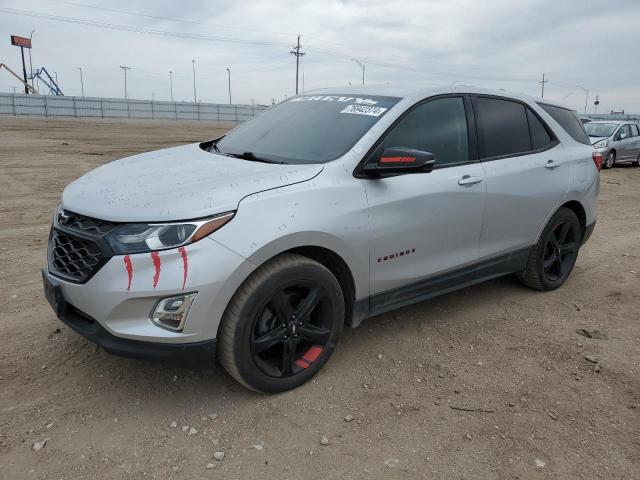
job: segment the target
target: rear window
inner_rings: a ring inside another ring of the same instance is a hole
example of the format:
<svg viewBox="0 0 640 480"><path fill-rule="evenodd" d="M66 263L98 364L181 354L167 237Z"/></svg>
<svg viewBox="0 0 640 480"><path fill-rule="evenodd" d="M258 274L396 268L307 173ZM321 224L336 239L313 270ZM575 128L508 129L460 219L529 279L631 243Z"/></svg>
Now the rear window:
<svg viewBox="0 0 640 480"><path fill-rule="evenodd" d="M539 103L538 105L546 111L573 139L583 144L590 145L590 141L583 125L575 111L547 104Z"/></svg>

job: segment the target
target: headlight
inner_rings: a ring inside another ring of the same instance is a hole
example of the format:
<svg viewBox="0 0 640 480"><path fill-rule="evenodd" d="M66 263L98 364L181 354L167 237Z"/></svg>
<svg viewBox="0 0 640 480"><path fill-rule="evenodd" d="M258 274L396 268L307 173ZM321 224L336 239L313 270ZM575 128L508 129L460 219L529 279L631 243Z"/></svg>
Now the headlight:
<svg viewBox="0 0 640 480"><path fill-rule="evenodd" d="M195 242L209 235L221 227L234 217L235 212L227 212L208 218L199 220L171 223L135 223L123 224L117 228L105 238L116 254L125 254L142 253L151 251L169 249Z"/></svg>
<svg viewBox="0 0 640 480"><path fill-rule="evenodd" d="M593 145L596 148L606 148L608 142L606 141L608 140L602 140Z"/></svg>

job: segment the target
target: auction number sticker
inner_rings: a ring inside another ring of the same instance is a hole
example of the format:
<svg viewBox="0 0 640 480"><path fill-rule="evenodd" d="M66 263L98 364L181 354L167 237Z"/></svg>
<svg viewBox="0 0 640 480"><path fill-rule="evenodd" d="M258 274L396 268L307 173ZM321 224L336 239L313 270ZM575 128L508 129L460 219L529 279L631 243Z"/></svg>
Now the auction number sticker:
<svg viewBox="0 0 640 480"><path fill-rule="evenodd" d="M362 105L350 104L339 113L345 113L371 116L378 117L384 113L388 108L381 107Z"/></svg>

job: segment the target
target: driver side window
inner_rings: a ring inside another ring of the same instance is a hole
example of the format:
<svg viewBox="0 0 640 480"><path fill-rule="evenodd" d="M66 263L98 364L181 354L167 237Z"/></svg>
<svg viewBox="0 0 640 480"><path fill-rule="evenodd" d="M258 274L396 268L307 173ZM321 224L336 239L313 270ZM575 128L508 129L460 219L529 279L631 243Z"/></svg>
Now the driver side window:
<svg viewBox="0 0 640 480"><path fill-rule="evenodd" d="M621 127L618 132L618 135L621 140L624 139L629 138L630 134L629 125L627 124Z"/></svg>
<svg viewBox="0 0 640 480"><path fill-rule="evenodd" d="M436 158L436 168L444 165L465 163L469 161L468 136L464 102L462 97L446 97L428 101L418 106L411 111L387 134L382 143L380 152L388 148L398 147L414 149L433 153Z"/></svg>

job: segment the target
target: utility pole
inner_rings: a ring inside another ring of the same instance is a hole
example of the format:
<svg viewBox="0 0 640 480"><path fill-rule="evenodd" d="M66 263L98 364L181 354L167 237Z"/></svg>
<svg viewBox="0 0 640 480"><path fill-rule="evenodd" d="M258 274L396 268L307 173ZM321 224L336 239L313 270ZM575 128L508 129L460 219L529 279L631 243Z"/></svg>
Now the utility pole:
<svg viewBox="0 0 640 480"><path fill-rule="evenodd" d="M233 103L232 102L231 97L231 75L230 68L227 67L226 69L228 73L228 84L229 100L229 104Z"/></svg>
<svg viewBox="0 0 640 480"><path fill-rule="evenodd" d="M192 60L193 72L193 81L194 99L194 103L197 103L196 84L196 80L195 65L196 61L194 60Z"/></svg>
<svg viewBox="0 0 640 480"><path fill-rule="evenodd" d="M127 70L129 70L132 68L128 66L120 66L121 70L122 68L124 72L124 98L127 99Z"/></svg>
<svg viewBox="0 0 640 480"><path fill-rule="evenodd" d="M579 88L584 91L586 95L584 111L584 114L587 114L587 108L589 96L589 90L582 86L578 85L575 86L578 88Z"/></svg>
<svg viewBox="0 0 640 480"><path fill-rule="evenodd" d="M545 75L543 72L542 76L542 80L539 82L537 83L541 83L541 88L542 92L541 93L541 97L544 98L544 95L545 83L547 83L550 81L547 79L545 79Z"/></svg>
<svg viewBox="0 0 640 480"><path fill-rule="evenodd" d="M173 103L174 99L173 95L172 80L172 71L169 71L170 87L170 94L171 100Z"/></svg>
<svg viewBox="0 0 640 480"><path fill-rule="evenodd" d="M81 87L82 97L84 97L84 93L83 78L82 68L80 67L78 67L78 69L80 73L80 77Z"/></svg>
<svg viewBox="0 0 640 480"><path fill-rule="evenodd" d="M32 48L29 48L29 56L30 72L31 86L34 87L32 63L32 56L31 52ZM29 37L32 42L32 37L35 30L32 30Z"/></svg>
<svg viewBox="0 0 640 480"><path fill-rule="evenodd" d="M296 57L296 88L295 92L297 96L299 89L299 65L300 57L306 54L300 51L302 47L301 48L300 41L300 35L298 35L297 40L297 46L293 47L293 50L289 52Z"/></svg>
<svg viewBox="0 0 640 480"><path fill-rule="evenodd" d="M359 60L354 58L355 59L350 59L359 65L362 70L362 83L364 86L365 82L365 71L366 67L364 63Z"/></svg>

